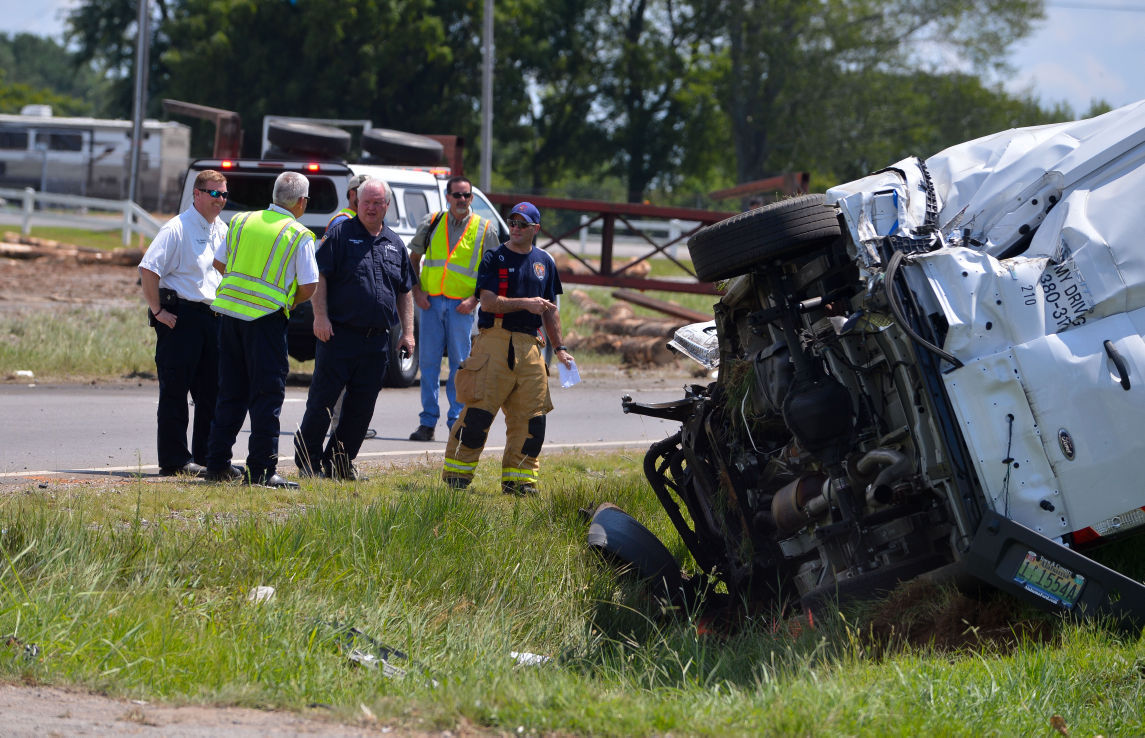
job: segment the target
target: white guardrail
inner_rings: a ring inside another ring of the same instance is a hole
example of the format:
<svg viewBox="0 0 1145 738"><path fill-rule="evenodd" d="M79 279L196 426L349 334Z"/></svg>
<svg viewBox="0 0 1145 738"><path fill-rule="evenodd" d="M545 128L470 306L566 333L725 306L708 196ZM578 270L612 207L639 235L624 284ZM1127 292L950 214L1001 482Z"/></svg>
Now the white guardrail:
<svg viewBox="0 0 1145 738"><path fill-rule="evenodd" d="M67 225L98 230L122 230L122 242L124 246L130 245L132 233L138 233L147 238L154 238L163 224L134 202L126 200L111 200L64 194L42 193L29 188L21 189L0 188L0 196L6 203L0 211L10 216L6 220L11 221L15 206L19 205L19 214L15 219L19 221L22 235L29 236L32 225ZM109 213L106 215L91 213L92 210Z"/></svg>

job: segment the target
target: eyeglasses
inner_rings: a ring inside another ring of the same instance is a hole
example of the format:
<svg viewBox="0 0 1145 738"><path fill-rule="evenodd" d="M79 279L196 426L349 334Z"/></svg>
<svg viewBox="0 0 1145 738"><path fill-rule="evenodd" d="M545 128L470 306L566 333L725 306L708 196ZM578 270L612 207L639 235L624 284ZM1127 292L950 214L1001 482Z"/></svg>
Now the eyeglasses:
<svg viewBox="0 0 1145 738"><path fill-rule="evenodd" d="M473 192L453 192L448 194L451 197L458 200L467 200L473 197Z"/></svg>
<svg viewBox="0 0 1145 738"><path fill-rule="evenodd" d="M519 228L521 229L531 227L533 224L523 220L517 219L511 219L507 222L510 228Z"/></svg>
<svg viewBox="0 0 1145 738"><path fill-rule="evenodd" d="M215 189L211 189L195 188L213 198L221 198L225 200L228 198L229 194L227 191L223 191Z"/></svg>

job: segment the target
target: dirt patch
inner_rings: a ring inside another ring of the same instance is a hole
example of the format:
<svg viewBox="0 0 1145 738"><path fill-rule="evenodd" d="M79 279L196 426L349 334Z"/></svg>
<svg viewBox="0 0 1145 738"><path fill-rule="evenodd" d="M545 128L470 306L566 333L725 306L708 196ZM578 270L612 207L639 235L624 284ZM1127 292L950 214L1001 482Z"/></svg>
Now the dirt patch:
<svg viewBox="0 0 1145 738"><path fill-rule="evenodd" d="M877 602L869 617L869 624L864 633L877 652L893 652L905 647L931 647L944 652L983 651L1008 652L1022 643L1048 643L1057 632L1052 622L1032 612L1012 597L996 591L986 590L970 595L924 580L916 580L900 586L885 599Z"/></svg>
<svg viewBox="0 0 1145 738"><path fill-rule="evenodd" d="M36 309L50 309L78 304L117 307L142 306L142 299L137 268L96 264L81 264L72 259L42 259L29 260L0 258L0 312Z"/></svg>
<svg viewBox="0 0 1145 738"><path fill-rule="evenodd" d="M47 735L134 735L176 738L225 735L235 737L315 735L347 737L386 735L403 736L474 736L482 733L468 728L441 732L410 731L392 726L365 708L358 724L339 723L322 714L328 711L318 705L305 714L243 708L194 705L172 706L141 701L119 700L97 695L51 687L0 684L0 712L4 717L3 735L36 738Z"/></svg>

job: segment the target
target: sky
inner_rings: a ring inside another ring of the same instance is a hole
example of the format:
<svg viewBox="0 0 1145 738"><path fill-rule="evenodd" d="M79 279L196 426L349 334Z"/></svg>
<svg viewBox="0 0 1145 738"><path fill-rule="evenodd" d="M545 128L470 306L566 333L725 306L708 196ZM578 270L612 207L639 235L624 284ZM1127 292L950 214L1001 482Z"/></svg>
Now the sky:
<svg viewBox="0 0 1145 738"><path fill-rule="evenodd" d="M1101 99L1116 107L1145 98L1145 74L1141 73L1145 56L1145 0L1046 0L1046 21L1039 23L1033 34L1013 48L1009 58L1015 72L1003 81L1008 90L1017 93L1033 92L1044 106L1066 101L1078 115L1087 111L1092 101ZM0 0L0 32L24 32L55 36L63 29L62 15L79 0Z"/></svg>

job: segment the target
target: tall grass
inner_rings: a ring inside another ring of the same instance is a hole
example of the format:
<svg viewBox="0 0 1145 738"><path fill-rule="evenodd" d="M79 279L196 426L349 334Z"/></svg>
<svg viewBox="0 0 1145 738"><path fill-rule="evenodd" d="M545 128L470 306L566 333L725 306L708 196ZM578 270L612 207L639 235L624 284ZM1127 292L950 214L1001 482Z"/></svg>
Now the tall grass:
<svg viewBox="0 0 1145 738"><path fill-rule="evenodd" d="M144 304L140 298L138 307L131 308L82 305L65 307L54 306L49 310L22 310L0 313L0 380L18 370L32 370L38 381L54 382L117 378L140 373L154 373L155 332L147 325ZM717 297L676 293L648 292L650 296L673 301L700 311L710 311ZM566 334L573 329L583 334L587 329L575 327L575 321L584 312L566 295L561 303L562 324ZM616 355L582 355L578 353L577 358L582 367L613 367L620 361ZM615 302L610 289L589 287L587 291L594 300L606 306ZM298 372L311 372L313 362L298 362L291 359L291 370ZM637 314L658 315L652 310L635 307ZM681 359L681 365L690 368L692 362Z"/></svg>
<svg viewBox="0 0 1145 738"><path fill-rule="evenodd" d="M154 332L147 324L143 303L137 308L106 308L81 306L45 311L22 311L0 314L0 377L17 370L32 370L38 380L63 381L125 376L137 372L154 372Z"/></svg>
<svg viewBox="0 0 1145 738"><path fill-rule="evenodd" d="M320 702L349 720L364 703L385 722L413 729L450 728L466 723L501 732L619 735L1051 735L1050 717L1061 714L1074 735L1128 735L1145 731L1141 644L1093 627L1061 624L1049 646L1023 641L1010 651L940 653L925 647L878 653L869 648L861 622L837 616L794 630L768 612L757 613L728 635L706 635L689 615L664 613L637 584L618 577L585 548L586 523L578 510L611 499L645 523L683 560L686 552L639 475L639 458L612 454L555 456L544 460L541 498L520 500L498 494L496 460L480 465L475 493L448 490L435 481L437 465L388 470L356 485L314 481L295 493L195 483L133 483L101 489L25 490L0 498L0 635L12 634L14 647L0 648L0 677L40 683L75 684L123 696L297 709ZM347 658L350 648L372 649L368 636L407 654L404 678L388 678ZM537 653L552 659L541 667L518 666L509 651ZM252 604L247 593L260 584L278 589L271 602ZM16 646L35 643L38 655Z"/></svg>

